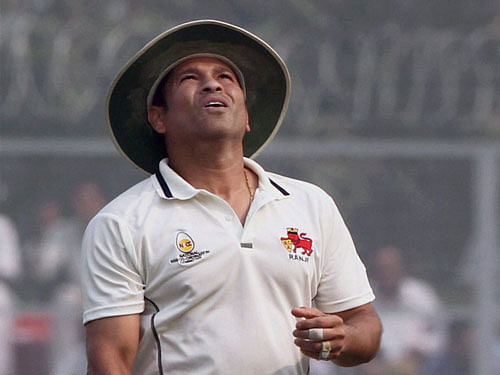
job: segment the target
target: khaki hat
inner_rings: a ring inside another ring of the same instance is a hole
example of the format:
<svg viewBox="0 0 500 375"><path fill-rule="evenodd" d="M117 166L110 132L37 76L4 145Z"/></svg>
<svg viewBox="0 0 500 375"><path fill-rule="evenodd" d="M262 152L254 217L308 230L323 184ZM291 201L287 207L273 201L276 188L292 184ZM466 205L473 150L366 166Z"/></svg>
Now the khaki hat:
<svg viewBox="0 0 500 375"><path fill-rule="evenodd" d="M107 100L107 120L114 143L120 152L135 166L151 174L158 170L159 161L168 156L162 135L155 132L148 122L147 111L159 82L170 70L191 56L203 55L216 57L228 62L234 69L245 93L252 131L246 134L243 143L245 156L254 157L270 142L276 133L284 117L289 102L290 78L285 64L276 52L265 42L251 33L239 27L216 20L198 20L179 25L162 33L143 47L125 66L115 79L110 88Z"/></svg>

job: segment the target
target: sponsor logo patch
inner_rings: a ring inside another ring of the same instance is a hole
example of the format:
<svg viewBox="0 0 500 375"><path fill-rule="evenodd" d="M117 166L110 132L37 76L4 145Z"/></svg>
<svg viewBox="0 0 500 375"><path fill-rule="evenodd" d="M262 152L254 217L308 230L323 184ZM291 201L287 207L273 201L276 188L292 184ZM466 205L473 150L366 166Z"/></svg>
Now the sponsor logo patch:
<svg viewBox="0 0 500 375"><path fill-rule="evenodd" d="M184 231L179 231L176 236L175 244L178 251L177 257L170 260L170 264L177 263L181 265L185 265L192 264L200 260L210 252L209 250L197 251L195 249L195 243L191 236Z"/></svg>

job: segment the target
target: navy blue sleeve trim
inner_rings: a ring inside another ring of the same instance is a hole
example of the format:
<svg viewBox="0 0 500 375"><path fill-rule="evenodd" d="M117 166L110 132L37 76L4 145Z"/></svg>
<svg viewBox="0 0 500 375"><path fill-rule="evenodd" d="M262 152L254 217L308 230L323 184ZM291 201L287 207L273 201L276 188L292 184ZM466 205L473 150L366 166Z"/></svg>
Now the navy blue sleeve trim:
<svg viewBox="0 0 500 375"><path fill-rule="evenodd" d="M155 302L145 297L144 298L144 299L152 304L156 311L152 316L151 319L151 328L157 345L158 355L158 365L159 375L163 375L162 359L161 342L158 335L155 325L155 317L160 310L159 309Z"/></svg>
<svg viewBox="0 0 500 375"><path fill-rule="evenodd" d="M161 174L160 172L156 172L155 175L164 193L167 198L172 198L173 196L165 180Z"/></svg>
<svg viewBox="0 0 500 375"><path fill-rule="evenodd" d="M287 192L287 191L271 179L269 179L272 185L278 190L285 196L291 195Z"/></svg>

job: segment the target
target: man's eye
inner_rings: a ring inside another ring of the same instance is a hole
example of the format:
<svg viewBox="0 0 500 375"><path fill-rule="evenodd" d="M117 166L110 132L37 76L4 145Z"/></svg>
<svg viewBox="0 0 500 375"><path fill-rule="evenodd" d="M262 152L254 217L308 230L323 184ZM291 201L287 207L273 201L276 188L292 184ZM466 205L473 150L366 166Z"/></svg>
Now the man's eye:
<svg viewBox="0 0 500 375"><path fill-rule="evenodd" d="M186 75L181 77L181 82L185 81L186 80L194 79L196 78L195 75L189 74L191 75Z"/></svg>
<svg viewBox="0 0 500 375"><path fill-rule="evenodd" d="M231 74L227 73L222 73L220 76L220 78L233 80L233 76Z"/></svg>

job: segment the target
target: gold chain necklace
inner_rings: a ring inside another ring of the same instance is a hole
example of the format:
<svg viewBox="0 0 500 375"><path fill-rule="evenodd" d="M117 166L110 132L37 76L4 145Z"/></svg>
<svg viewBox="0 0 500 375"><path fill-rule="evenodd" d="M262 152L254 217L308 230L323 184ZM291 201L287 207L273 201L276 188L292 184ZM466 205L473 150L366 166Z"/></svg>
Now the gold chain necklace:
<svg viewBox="0 0 500 375"><path fill-rule="evenodd" d="M247 172L245 167L244 170L244 175L246 183L247 188L249 193L249 203L251 204L254 198L254 192L252 192L252 190L250 186L248 177Z"/></svg>

